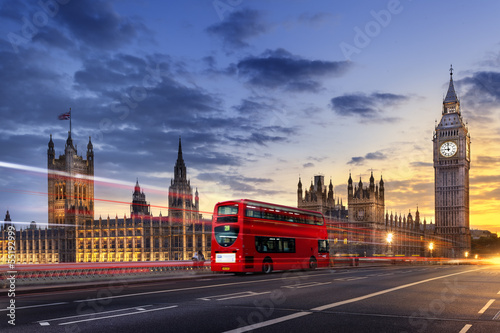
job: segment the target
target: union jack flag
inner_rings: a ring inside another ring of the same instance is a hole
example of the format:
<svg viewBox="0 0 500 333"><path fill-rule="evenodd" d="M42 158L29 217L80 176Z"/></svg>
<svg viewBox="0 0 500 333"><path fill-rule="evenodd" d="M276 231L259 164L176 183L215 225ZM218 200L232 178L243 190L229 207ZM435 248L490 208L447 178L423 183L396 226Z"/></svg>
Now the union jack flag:
<svg viewBox="0 0 500 333"><path fill-rule="evenodd" d="M64 113L59 115L58 118L60 120L67 120L71 118L71 111Z"/></svg>

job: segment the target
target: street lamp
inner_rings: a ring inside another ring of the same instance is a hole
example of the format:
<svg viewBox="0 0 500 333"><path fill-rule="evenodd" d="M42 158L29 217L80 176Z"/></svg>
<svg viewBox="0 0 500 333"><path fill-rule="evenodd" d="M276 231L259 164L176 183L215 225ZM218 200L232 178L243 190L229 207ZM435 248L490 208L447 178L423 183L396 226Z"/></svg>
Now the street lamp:
<svg viewBox="0 0 500 333"><path fill-rule="evenodd" d="M434 244L432 241L429 245L429 248L431 257L432 259L432 252L434 248Z"/></svg>
<svg viewBox="0 0 500 333"><path fill-rule="evenodd" d="M469 253L467 250L465 253L465 258L467 259L469 255Z"/></svg>
<svg viewBox="0 0 500 333"><path fill-rule="evenodd" d="M388 244L388 255L392 255L392 250L391 246L393 239L394 236L392 232L389 232L386 237L386 240Z"/></svg>

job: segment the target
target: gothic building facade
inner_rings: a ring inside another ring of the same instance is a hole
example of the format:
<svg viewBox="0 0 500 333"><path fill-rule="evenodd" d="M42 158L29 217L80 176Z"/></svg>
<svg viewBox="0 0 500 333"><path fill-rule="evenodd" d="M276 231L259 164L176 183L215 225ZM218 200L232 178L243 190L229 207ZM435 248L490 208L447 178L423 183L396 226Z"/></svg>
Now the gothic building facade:
<svg viewBox="0 0 500 333"><path fill-rule="evenodd" d="M453 80L453 70L451 67L449 86L442 108L442 117L433 134L433 157L435 189L435 212L436 234L449 242L449 244L440 248L440 254L449 257L464 257L465 253L470 251L471 242L469 219L469 190L470 150L470 135L461 115L460 102L455 92Z"/></svg>
<svg viewBox="0 0 500 333"><path fill-rule="evenodd" d="M347 187L348 199L348 209L342 205L342 201L335 197L331 180L327 193L323 176L315 176L308 191L303 192L301 180L299 179L297 195L298 207L322 212L326 219L330 242L330 253L333 257L340 256L425 256L429 254L425 247L431 240L434 232L430 232L426 221L421 222L419 210L417 208L414 219L410 211L407 216L390 214L385 211L385 187L382 176L377 184L372 172L368 185L364 187L362 179L355 185L350 174Z"/></svg>
<svg viewBox="0 0 500 333"><path fill-rule="evenodd" d="M346 208L343 204L341 198L336 197L333 188L332 179L330 182L327 193L323 175L314 175L314 184L312 180L308 190L303 191L301 179L299 178L297 194L297 207L304 209L321 212L326 218L335 219L347 219L347 212Z"/></svg>
<svg viewBox="0 0 500 333"><path fill-rule="evenodd" d="M87 148L87 160L77 155L77 150L73 145L70 131L65 148L65 154L55 158L54 144L51 136L48 146L48 205L49 227L38 228L33 221L30 227L16 231L16 263L101 262L176 260L189 260L195 252L200 251L209 258L210 250L211 221L203 219L199 211L199 196L196 190L194 201L190 182L187 178L186 167L183 159L180 138L179 145L178 158L174 168L174 176L169 191L169 216L152 216L145 193L141 190L137 179L132 195L131 212L130 217L94 219L94 158L93 147L89 137ZM11 223L8 211L0 235L0 264L6 263L8 255L7 228Z"/></svg>

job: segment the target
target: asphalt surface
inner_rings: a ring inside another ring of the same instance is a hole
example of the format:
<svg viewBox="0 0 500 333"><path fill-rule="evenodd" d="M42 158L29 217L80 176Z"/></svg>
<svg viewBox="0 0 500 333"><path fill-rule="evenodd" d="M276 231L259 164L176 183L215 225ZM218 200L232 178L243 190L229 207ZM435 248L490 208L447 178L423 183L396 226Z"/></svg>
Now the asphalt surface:
<svg viewBox="0 0 500 333"><path fill-rule="evenodd" d="M0 331L25 332L244 332L333 332L500 332L500 266L409 266L397 266L347 269L330 269L311 271L277 272L268 275L252 274L241 276L208 274L187 279L170 279L161 281L134 283L118 280L94 287L84 286L66 290L39 290L13 297L3 294L0 298ZM9 324L9 301L15 299L15 326Z"/></svg>

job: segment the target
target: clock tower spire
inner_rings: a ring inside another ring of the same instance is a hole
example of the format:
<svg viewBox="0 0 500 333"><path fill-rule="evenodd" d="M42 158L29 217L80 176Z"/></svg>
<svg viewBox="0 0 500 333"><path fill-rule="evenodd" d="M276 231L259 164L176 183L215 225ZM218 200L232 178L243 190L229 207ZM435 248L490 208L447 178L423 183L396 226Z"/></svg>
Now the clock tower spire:
<svg viewBox="0 0 500 333"><path fill-rule="evenodd" d="M460 113L460 102L455 91L453 80L453 68L450 67L450 82L446 96L443 101L442 118L435 128L433 139L433 158L435 174L435 210L436 234L446 240L443 249L437 249L443 256L452 257L463 257L464 253L470 250L469 207L469 180L470 158L470 135Z"/></svg>

